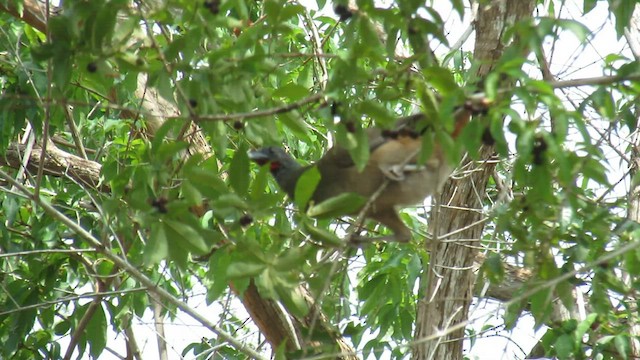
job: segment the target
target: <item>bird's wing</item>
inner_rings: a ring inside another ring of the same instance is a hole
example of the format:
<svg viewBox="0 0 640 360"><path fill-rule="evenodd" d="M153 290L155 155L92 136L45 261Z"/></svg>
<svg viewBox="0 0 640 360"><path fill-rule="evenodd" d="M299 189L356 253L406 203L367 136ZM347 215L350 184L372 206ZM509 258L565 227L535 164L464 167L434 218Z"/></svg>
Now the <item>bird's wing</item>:
<svg viewBox="0 0 640 360"><path fill-rule="evenodd" d="M368 141L369 151L374 161L382 158L386 165L393 163L406 163L405 159L410 158L412 154L416 155L415 148L420 149L422 145L420 137L426 130L424 124L419 124L426 119L425 113L418 113L404 117L398 119L393 130L384 131L378 128L372 128L366 129ZM347 168L355 165L348 150L338 145L336 145L327 151L327 152L319 161L319 163L325 163L329 166L333 166L341 168ZM466 107L460 107L454 112L455 122L455 128L451 135L456 138L470 119L472 111Z"/></svg>
<svg viewBox="0 0 640 360"><path fill-rule="evenodd" d="M341 146L336 144L326 152L326 153L322 158L318 160L318 164L328 164L326 165L340 168L348 168L355 165L348 150ZM387 140L382 134L381 130L377 128L366 129L368 140L369 151L372 152Z"/></svg>

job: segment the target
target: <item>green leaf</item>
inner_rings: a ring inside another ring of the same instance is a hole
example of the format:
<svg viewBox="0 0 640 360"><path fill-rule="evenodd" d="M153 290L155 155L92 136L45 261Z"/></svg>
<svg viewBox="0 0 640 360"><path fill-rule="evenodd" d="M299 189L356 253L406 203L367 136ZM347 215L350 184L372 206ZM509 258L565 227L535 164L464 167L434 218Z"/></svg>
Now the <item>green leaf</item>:
<svg viewBox="0 0 640 360"><path fill-rule="evenodd" d="M91 40L90 40L92 48L98 52L102 52L104 46L110 46L110 43L120 7L116 6L112 3L107 4L109 5L100 6L92 21L88 21L86 29L91 34Z"/></svg>
<svg viewBox="0 0 640 360"><path fill-rule="evenodd" d="M2 207L8 226L9 226L13 223L20 208L19 204L14 196L6 196L2 202Z"/></svg>
<svg viewBox="0 0 640 360"><path fill-rule="evenodd" d="M615 16L615 29L619 40L624 34L624 30L629 26L631 18L634 13L634 8L638 1L625 1L609 0L609 9Z"/></svg>
<svg viewBox="0 0 640 360"><path fill-rule="evenodd" d="M309 89L303 86L292 82L290 82L285 84L278 87L272 94L273 97L281 97L287 99L291 101L297 101L309 95Z"/></svg>
<svg viewBox="0 0 640 360"><path fill-rule="evenodd" d="M296 112L289 112L278 115L278 119L288 128L293 131L296 136L303 140L309 139L309 127L306 122L302 120L301 116Z"/></svg>
<svg viewBox="0 0 640 360"><path fill-rule="evenodd" d="M182 196L186 199L189 204L198 205L202 204L203 197L199 190L188 181L184 181L181 185L181 192Z"/></svg>
<svg viewBox="0 0 640 360"><path fill-rule="evenodd" d="M305 247L301 248L293 248L286 251L283 256L279 256L275 261L273 265L273 269L280 271L289 271L292 269L302 268L306 260L309 256L314 250L310 247Z"/></svg>
<svg viewBox="0 0 640 360"><path fill-rule="evenodd" d="M168 161L178 156L181 152L189 147L188 143L184 141L174 141L170 141L164 142L159 146L155 149L154 158L162 162Z"/></svg>
<svg viewBox="0 0 640 360"><path fill-rule="evenodd" d="M568 281L562 281L557 284L555 288L555 292L559 297L565 307L570 311L572 311L574 306L575 306L575 302L573 294L573 285Z"/></svg>
<svg viewBox="0 0 640 360"><path fill-rule="evenodd" d="M278 296L285 306L291 313L299 318L302 318L308 314L309 310L308 306L306 302L300 293L295 289L285 288L281 286L276 286L276 291L278 294Z"/></svg>
<svg viewBox="0 0 640 360"><path fill-rule="evenodd" d="M286 21L298 15L300 15L304 13L305 9L302 5L297 5L289 3L286 3L281 12L278 20L282 22Z"/></svg>
<svg viewBox="0 0 640 360"><path fill-rule="evenodd" d="M255 200L262 199L266 195L265 190L267 188L268 180L270 175L268 166L260 166L257 173L256 173L254 181L251 183L250 192L252 199Z"/></svg>
<svg viewBox="0 0 640 360"><path fill-rule="evenodd" d="M212 254L211 258L209 260L209 268L207 274L208 283L206 283L207 293L206 299L208 306L223 295L228 287L228 278L227 280L228 269L232 259L227 250L228 249L220 249Z"/></svg>
<svg viewBox="0 0 640 360"><path fill-rule="evenodd" d="M495 253L491 253L487 258L484 263L485 270L488 277L491 282L496 283L500 283L504 277L504 273L505 273L503 265L502 260L499 254Z"/></svg>
<svg viewBox="0 0 640 360"><path fill-rule="evenodd" d="M554 343L554 347L556 351L556 353L560 359L569 359L574 352L574 340L572 336L568 334L564 334L559 336Z"/></svg>
<svg viewBox="0 0 640 360"><path fill-rule="evenodd" d="M460 17L461 20L464 16L465 3L461 0L452 0L452 3L454 8Z"/></svg>
<svg viewBox="0 0 640 360"><path fill-rule="evenodd" d="M559 27L563 29L569 30L571 32L577 37L580 42L584 42L592 34L590 29L583 24L579 22L574 20L564 19L557 19L556 22Z"/></svg>
<svg viewBox="0 0 640 360"><path fill-rule="evenodd" d="M628 251L624 254L624 263L626 271L631 275L637 276L640 275L640 252L637 248L632 250Z"/></svg>
<svg viewBox="0 0 640 360"><path fill-rule="evenodd" d="M69 56L69 54L65 52L60 52L55 55L52 60L53 66L53 80L56 85L60 90L64 90L70 81L72 72L73 62L74 58Z"/></svg>
<svg viewBox="0 0 640 360"><path fill-rule="evenodd" d="M169 254L169 247L164 222L154 223L151 229L151 233L145 245L143 256L144 265L151 266L157 264L162 260L167 259Z"/></svg>
<svg viewBox="0 0 640 360"><path fill-rule="evenodd" d="M271 272L268 267L265 271L261 272L259 276L255 280L255 284L259 291L261 295L269 299L278 300L278 295L276 291L276 285L272 276Z"/></svg>
<svg viewBox="0 0 640 360"><path fill-rule="evenodd" d="M276 21L279 15L282 8L282 2L274 0L266 0L264 3L264 8L265 16L273 20L271 21Z"/></svg>
<svg viewBox="0 0 640 360"><path fill-rule="evenodd" d="M370 154L370 146L367 133L363 128L357 128L355 134L348 133L347 137L355 135L355 142L356 146L349 148L349 153L357 167L358 171L362 171L366 166L368 162Z"/></svg>
<svg viewBox="0 0 640 360"><path fill-rule="evenodd" d="M246 146L243 144L237 149L229 167L229 181L231 186L238 194L242 196L246 195L248 190L250 177L250 164Z"/></svg>
<svg viewBox="0 0 640 360"><path fill-rule="evenodd" d="M447 93L452 91L458 88L457 83L451 71L447 69L440 67L436 66L432 66L424 69L422 71L425 77L429 79L429 84L434 87L438 91Z"/></svg>
<svg viewBox="0 0 640 360"><path fill-rule="evenodd" d="M214 162L217 160L213 157L203 163L185 167L184 171L184 175L189 182L199 191L207 197L213 200L221 194L229 192L228 187L220 177L216 169L210 166L210 162Z"/></svg>
<svg viewBox="0 0 640 360"><path fill-rule="evenodd" d="M590 12L594 9L597 4L597 1L599 0L584 0L583 3L583 14L586 14Z"/></svg>
<svg viewBox="0 0 640 360"><path fill-rule="evenodd" d="M551 290L548 288L544 288L534 293L530 298L531 308L531 312L534 317L536 321L536 326L539 326L544 323L551 310L550 304L551 300Z"/></svg>
<svg viewBox="0 0 640 360"><path fill-rule="evenodd" d="M617 355L620 356L619 359L628 359L631 352L631 350L629 338L626 334L619 334L614 337L614 344L617 351Z"/></svg>
<svg viewBox="0 0 640 360"><path fill-rule="evenodd" d="M240 278L250 277L254 277L260 275L267 267L266 263L258 262L237 261L230 264L227 269L226 276L231 279Z"/></svg>
<svg viewBox="0 0 640 360"><path fill-rule="evenodd" d="M336 246L340 247L344 245L344 242L332 232L327 230L316 227L310 224L304 223L303 226L305 230L314 240L318 241L323 244L332 247L336 247Z"/></svg>
<svg viewBox="0 0 640 360"><path fill-rule="evenodd" d="M589 157L584 159L585 163L582 170L585 177L589 178L595 181L604 186L610 186L608 179L606 175L606 169L603 164L599 161L593 158Z"/></svg>
<svg viewBox="0 0 640 360"><path fill-rule="evenodd" d="M296 183L294 194L294 202L296 206L300 209L305 209L307 205L312 197L321 179L320 172L316 166L313 166L308 169L301 175Z"/></svg>
<svg viewBox="0 0 640 360"><path fill-rule="evenodd" d="M393 125L396 118L392 112L384 106L378 102L369 100L365 100L357 105L354 110L365 115L374 120L377 126L384 127L388 127Z"/></svg>
<svg viewBox="0 0 640 360"><path fill-rule="evenodd" d="M187 250L203 254L209 252L209 247L206 242L200 234L200 233L187 224L173 220L165 219L164 222L166 226L165 230L167 234L167 237L173 238L169 241L179 241L186 246Z"/></svg>
<svg viewBox="0 0 640 360"><path fill-rule="evenodd" d="M83 333L85 336L90 348L90 353L93 358L99 358L106 346L107 340L107 333L108 325L103 307L98 305L95 312L91 317L84 332Z"/></svg>
<svg viewBox="0 0 640 360"><path fill-rule="evenodd" d="M592 325L597 319L598 315L594 313L590 313L592 314L587 315L585 319L581 322L577 326L574 334L576 343L575 346L577 347L581 346L581 343L584 335L590 330Z"/></svg>
<svg viewBox="0 0 640 360"><path fill-rule="evenodd" d="M232 193L231 193L221 195L211 202L211 207L218 210L236 209L245 210L249 209L248 205L242 198L237 195Z"/></svg>
<svg viewBox="0 0 640 360"><path fill-rule="evenodd" d="M328 199L318 204L314 204L308 209L307 214L308 216L318 218L332 218L355 213L365 204L367 199L355 193L344 193Z"/></svg>

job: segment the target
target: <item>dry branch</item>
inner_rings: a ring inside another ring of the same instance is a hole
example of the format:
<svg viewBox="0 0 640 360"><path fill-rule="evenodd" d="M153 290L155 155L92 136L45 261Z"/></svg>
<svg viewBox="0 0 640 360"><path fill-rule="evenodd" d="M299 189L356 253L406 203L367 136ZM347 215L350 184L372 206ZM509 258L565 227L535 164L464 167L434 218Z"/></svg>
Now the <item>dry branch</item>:
<svg viewBox="0 0 640 360"><path fill-rule="evenodd" d="M80 157L61 150L51 142L47 145L46 154L43 160L42 148L39 146L34 146L27 162L27 170L32 171L36 171L41 161L44 165L44 174L60 177L68 177L85 186L98 189L101 191L109 191L108 187L100 183L100 178L101 164L94 161L87 160ZM20 168L25 155L26 145L14 143L10 145L0 162L13 168Z"/></svg>

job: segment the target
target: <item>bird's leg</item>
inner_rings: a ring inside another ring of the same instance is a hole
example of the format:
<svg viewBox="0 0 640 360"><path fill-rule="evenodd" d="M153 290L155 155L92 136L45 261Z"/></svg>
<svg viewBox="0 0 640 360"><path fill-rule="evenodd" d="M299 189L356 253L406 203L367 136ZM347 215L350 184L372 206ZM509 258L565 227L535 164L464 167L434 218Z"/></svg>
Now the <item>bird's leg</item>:
<svg viewBox="0 0 640 360"><path fill-rule="evenodd" d="M399 165L385 165L381 164L380 163L379 168L384 175L391 180L396 181L403 181L405 178L403 167Z"/></svg>
<svg viewBox="0 0 640 360"><path fill-rule="evenodd" d="M391 208L387 208L382 211L378 211L369 215L370 218L384 225L392 231L394 235L389 235L373 237L359 236L353 235L348 240L350 246L361 247L368 243L380 241L393 242L409 242L412 236L411 230L403 223L395 209Z"/></svg>
<svg viewBox="0 0 640 360"><path fill-rule="evenodd" d="M397 164L393 165L381 164L380 163L379 168L384 175L391 180L396 181L403 181L406 177L405 173L412 172L416 172L422 169L424 167L414 164Z"/></svg>

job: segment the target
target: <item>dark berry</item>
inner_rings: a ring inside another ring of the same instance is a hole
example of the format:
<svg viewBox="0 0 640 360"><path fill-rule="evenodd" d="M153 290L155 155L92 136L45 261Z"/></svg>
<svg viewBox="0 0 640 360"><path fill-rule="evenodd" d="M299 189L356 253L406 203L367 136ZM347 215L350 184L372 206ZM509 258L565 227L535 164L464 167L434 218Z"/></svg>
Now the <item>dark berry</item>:
<svg viewBox="0 0 640 360"><path fill-rule="evenodd" d="M355 133L356 131L356 127L353 121L348 121L344 123L345 127L347 131L347 132L351 133Z"/></svg>
<svg viewBox="0 0 640 360"><path fill-rule="evenodd" d="M205 8L209 10L213 15L217 15L219 13L220 9L220 0L205 0L203 4Z"/></svg>
<svg viewBox="0 0 640 360"><path fill-rule="evenodd" d="M352 11L346 6L341 4L337 5L336 5L334 9L335 13L339 16L340 21L345 21L352 17L353 15Z"/></svg>
<svg viewBox="0 0 640 360"><path fill-rule="evenodd" d="M339 115L339 109L341 105L339 102L332 102L331 105L331 113L332 117L335 117Z"/></svg>
<svg viewBox="0 0 640 360"><path fill-rule="evenodd" d="M536 165L542 165L544 162L544 154L548 147L548 146L544 138L540 137L537 137L534 141L532 151L533 159L533 163Z"/></svg>
<svg viewBox="0 0 640 360"><path fill-rule="evenodd" d="M88 63L86 68L88 72L92 73L96 72L98 68L96 63L95 62L91 62L89 63Z"/></svg>
<svg viewBox="0 0 640 360"><path fill-rule="evenodd" d="M165 197L162 197L151 200L151 205L157 209L160 213L165 214L169 211L168 210L166 206L168 203L168 199L164 198Z"/></svg>
<svg viewBox="0 0 640 360"><path fill-rule="evenodd" d="M249 225L253 222L253 219L251 215L249 214L245 214L240 217L239 222L240 226L245 227Z"/></svg>
<svg viewBox="0 0 640 360"><path fill-rule="evenodd" d="M192 108L196 108L198 104L197 100L193 99L188 99L189 103Z"/></svg>
<svg viewBox="0 0 640 360"><path fill-rule="evenodd" d="M234 121L233 126L234 129L237 130L242 130L244 127L244 123L242 121L236 120L238 121Z"/></svg>
<svg viewBox="0 0 640 360"><path fill-rule="evenodd" d="M525 212L529 211L530 208L527 200L526 196L522 196L520 199L520 204L523 212Z"/></svg>

